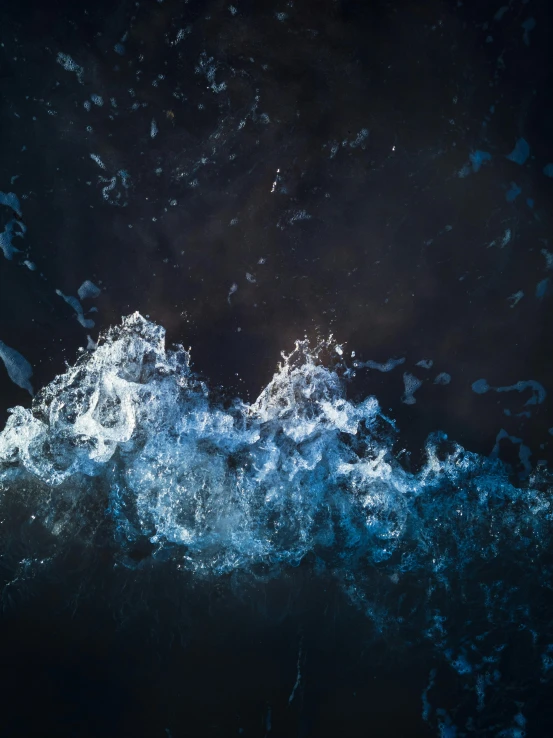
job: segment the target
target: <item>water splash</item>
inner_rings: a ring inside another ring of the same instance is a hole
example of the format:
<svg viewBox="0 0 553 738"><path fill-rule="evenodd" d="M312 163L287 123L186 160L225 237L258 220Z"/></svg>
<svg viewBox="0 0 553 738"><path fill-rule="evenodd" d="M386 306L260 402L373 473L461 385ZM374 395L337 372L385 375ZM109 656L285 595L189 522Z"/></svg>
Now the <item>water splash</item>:
<svg viewBox="0 0 553 738"><path fill-rule="evenodd" d="M536 659L547 628L531 608L535 593L551 581L551 565L547 557L553 529L550 482L543 468L515 486L508 468L498 458L483 458L449 441L443 432L428 439L425 464L417 474L404 469L394 455L395 428L372 396L357 404L347 399L342 365L327 368L321 359L328 342L311 349L306 341L299 342L254 403L220 402L211 396L205 383L191 370L189 353L181 347L166 350L164 330L135 313L101 338L98 345L37 395L30 410L15 407L0 437L0 505L19 498L61 546L76 536L97 544L98 531L107 529L120 563L139 568L145 561L170 558L198 578L238 572L272 577L301 564L339 579L349 599L367 615L378 632L399 627L412 633L406 641L428 640L477 696L495 689L489 664L499 664L509 628L535 633Z"/></svg>
<svg viewBox="0 0 553 738"><path fill-rule="evenodd" d="M321 346L311 352L307 343L300 341L253 404L235 401L227 409L211 400L206 385L191 371L188 351L164 349L164 330L136 313L108 332L99 346L39 393L31 410L15 407L0 438L0 477L30 474L51 490L80 477L105 477L111 490L109 514L116 523L123 544L145 535L157 546L176 545L190 567L216 573L261 562L298 563L309 552L322 547L352 549L376 561L386 560L397 548L428 555L446 530L457 545L459 566L482 554L489 522L485 513L494 509L496 531L510 540L513 531L501 529L504 503L519 504L519 521L538 531L537 492L510 486L507 467L449 444L451 452L442 458L438 449L449 442L443 433L428 440L426 464L419 474L409 474L393 459L392 423L382 415L375 397L355 404L345 398L345 386L337 371L323 366L318 359ZM463 515L478 519L466 531ZM424 547L413 533L424 529ZM445 483L452 490L443 500Z"/></svg>

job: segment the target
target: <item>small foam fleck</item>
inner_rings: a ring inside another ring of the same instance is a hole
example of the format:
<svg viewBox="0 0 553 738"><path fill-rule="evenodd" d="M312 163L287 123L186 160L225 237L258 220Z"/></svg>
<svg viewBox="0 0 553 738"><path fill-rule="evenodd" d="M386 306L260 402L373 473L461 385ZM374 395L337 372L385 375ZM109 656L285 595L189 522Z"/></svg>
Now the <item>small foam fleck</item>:
<svg viewBox="0 0 553 738"><path fill-rule="evenodd" d="M414 394L418 388L422 385L422 381L413 375L409 373L404 373L403 378L405 391L402 400L403 403L411 405L416 403L416 399L414 398Z"/></svg>
<svg viewBox="0 0 553 738"><path fill-rule="evenodd" d="M78 290L78 294L80 299L93 299L97 297L101 294L101 290L94 283L89 280L85 280L81 285Z"/></svg>
<svg viewBox="0 0 553 738"><path fill-rule="evenodd" d="M519 165L523 165L527 160L530 154L530 148L528 142L523 138L519 138L517 141L513 150L506 158L515 163Z"/></svg>

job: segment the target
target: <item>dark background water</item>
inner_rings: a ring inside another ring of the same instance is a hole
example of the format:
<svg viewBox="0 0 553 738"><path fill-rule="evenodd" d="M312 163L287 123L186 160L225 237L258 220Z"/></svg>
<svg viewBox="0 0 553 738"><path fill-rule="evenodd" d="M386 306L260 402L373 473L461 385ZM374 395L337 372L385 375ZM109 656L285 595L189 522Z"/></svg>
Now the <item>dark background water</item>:
<svg viewBox="0 0 553 738"><path fill-rule="evenodd" d="M400 428L400 444L417 458L428 433L440 428L469 449L488 455L501 428L531 448L531 463L552 462L551 393L542 404L525 406L531 391L475 394L470 385L483 377L495 388L534 379L549 393L552 363L550 263L553 179L543 169L553 161L551 14L548 2L351 2L332 0L281 2L154 2L39 3L26 0L1 4L1 131L0 190L18 195L27 234L13 243L23 252L0 262L0 339L30 360L36 390L52 379L91 337L137 309L166 327L169 339L191 347L194 367L228 395L253 400L271 377L281 354L306 334L313 341L332 332L352 362L405 357L405 363L387 373L359 368L348 392L354 398L375 394ZM335 593L325 601L324 586L295 580L263 610L264 586L247 602L224 601L204 620L205 591L183 609L181 635L167 637L174 605L161 599L123 625L110 596L111 568L108 561L90 581L95 594L72 612L63 580L9 610L3 628L4 735L191 735L331 735L426 735L419 700L433 663L431 655L414 651L397 666L390 647L375 647L361 620ZM55 289L72 296L86 278L101 286L101 296L84 307L97 306L95 329L85 330ZM0 372L0 412L4 423L8 408L31 399ZM403 372L411 372L423 382L412 405L403 403ZM304 675L300 692L289 707L302 637ZM507 158L523 137L531 152L523 165ZM492 157L476 172L469 156L485 150ZM297 589L299 601L280 619L275 614ZM518 445L502 442L504 458L517 462ZM82 71L68 71L57 55L69 55ZM451 374L450 385L433 384L440 372ZM415 366L421 359L433 359L431 370ZM2 227L13 215L1 207Z"/></svg>

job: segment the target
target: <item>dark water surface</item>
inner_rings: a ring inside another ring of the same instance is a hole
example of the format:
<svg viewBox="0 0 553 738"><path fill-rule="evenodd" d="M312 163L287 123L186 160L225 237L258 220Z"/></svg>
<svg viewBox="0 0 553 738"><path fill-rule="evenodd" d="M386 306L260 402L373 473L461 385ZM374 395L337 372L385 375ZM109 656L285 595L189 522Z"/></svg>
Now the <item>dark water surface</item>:
<svg viewBox="0 0 553 738"><path fill-rule="evenodd" d="M0 325L0 415L0 518L1 654L0 736L355 736L550 736L553 731L552 485L553 111L552 13L546 0L389 2L152 0L84 3L8 1L1 5Z"/></svg>

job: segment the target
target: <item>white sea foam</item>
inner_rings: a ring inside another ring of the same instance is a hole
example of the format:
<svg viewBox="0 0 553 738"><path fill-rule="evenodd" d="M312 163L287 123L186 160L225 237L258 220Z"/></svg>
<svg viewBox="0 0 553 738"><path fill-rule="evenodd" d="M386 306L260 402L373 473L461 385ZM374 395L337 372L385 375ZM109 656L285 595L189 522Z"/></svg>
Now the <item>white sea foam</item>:
<svg viewBox="0 0 553 738"><path fill-rule="evenodd" d="M504 509L505 502L517 503L518 524L538 530L550 501L533 490L513 488L501 463L473 455L456 446L440 461L437 449L446 437L437 436L428 443L426 464L419 474L409 474L393 459L391 439L378 430L379 424L392 427L382 416L375 397L356 404L346 399L344 384L336 372L322 365L304 342L300 342L253 404L236 401L226 409L211 401L206 387L189 369L189 354L181 348L170 352L164 348L164 330L135 313L106 335L96 348L42 391L31 411L15 407L0 438L0 459L21 472L26 471L51 488L87 475L105 477L111 489L109 511L124 546L144 536L158 548L171 545L189 568L218 573L258 563L298 563L310 552L335 546L356 551L376 563L408 550L411 562L428 558L446 529L453 546L446 558L455 566L496 549L500 538L513 539L512 514ZM492 512L496 534L490 540L488 517ZM444 483L452 489L443 496Z"/></svg>
<svg viewBox="0 0 553 738"><path fill-rule="evenodd" d="M181 347L166 350L164 329L134 313L83 353L77 363L37 394L31 410L15 407L0 437L0 506L18 499L61 545L76 538L93 541L100 528L110 536L120 562L134 568L145 560L170 558L195 576L213 577L231 573L274 576L303 562L315 571L337 577L349 599L369 617L377 632L395 626L415 630L415 638L428 639L484 707L497 679L482 678L501 657L510 627L551 637L532 610L530 592L548 586L552 575L547 556L553 530L552 493L546 470L532 472L527 464L525 481L514 485L507 467L497 459L469 453L439 432L428 439L425 462L419 472L408 471L396 460L394 423L383 415L374 396L357 403L348 399L340 367L326 367L319 359L321 348L332 348L328 342L312 350L306 341L299 342L252 404L236 400L224 406L211 397L205 383L191 371L189 353ZM429 702L423 700L425 715L430 716ZM524 588L512 585L513 578L524 582Z"/></svg>

